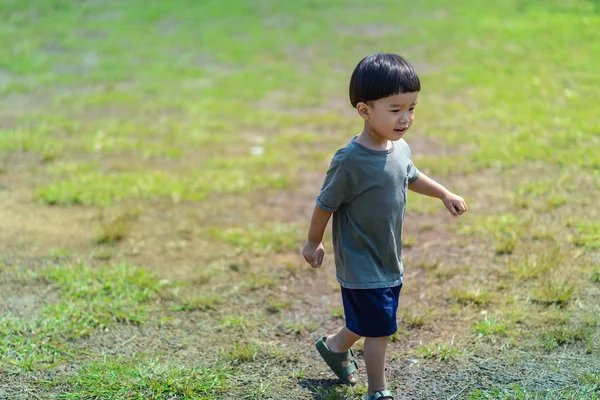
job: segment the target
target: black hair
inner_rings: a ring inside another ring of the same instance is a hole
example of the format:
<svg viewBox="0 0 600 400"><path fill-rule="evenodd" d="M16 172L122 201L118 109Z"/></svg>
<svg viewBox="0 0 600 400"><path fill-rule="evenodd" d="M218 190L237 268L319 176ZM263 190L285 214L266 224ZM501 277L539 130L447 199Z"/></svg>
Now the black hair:
<svg viewBox="0 0 600 400"><path fill-rule="evenodd" d="M409 62L399 55L387 53L377 53L368 56L361 60L353 71L350 82L349 92L351 104L354 108L360 102L369 102L401 93L417 92L420 91L420 81L414 69Z"/></svg>

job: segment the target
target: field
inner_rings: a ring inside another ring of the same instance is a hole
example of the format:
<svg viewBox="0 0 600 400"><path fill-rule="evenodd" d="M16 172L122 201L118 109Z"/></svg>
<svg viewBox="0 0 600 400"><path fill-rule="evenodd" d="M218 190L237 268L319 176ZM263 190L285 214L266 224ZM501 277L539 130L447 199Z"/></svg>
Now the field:
<svg viewBox="0 0 600 400"><path fill-rule="evenodd" d="M596 0L415 1L315 0L280 1L138 0L0 0L0 357L0 399L359 399L367 389L359 341L360 384L352 388L339 385L313 348L314 341L345 323L328 234L324 267L314 271L299 257L314 203L331 156L363 128L347 98L349 74L362 56L379 51L398 52L412 61L423 82L415 123L406 136L418 168L466 198L470 212L453 219L439 201L410 194L405 228L405 280L400 303L398 333L391 338L387 376L397 399L600 399L600 171L600 3Z"/></svg>

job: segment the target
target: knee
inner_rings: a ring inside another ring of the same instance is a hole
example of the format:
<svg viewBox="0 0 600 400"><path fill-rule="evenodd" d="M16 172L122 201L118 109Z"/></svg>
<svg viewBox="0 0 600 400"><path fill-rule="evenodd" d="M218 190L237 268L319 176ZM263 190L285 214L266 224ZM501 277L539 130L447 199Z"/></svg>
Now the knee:
<svg viewBox="0 0 600 400"><path fill-rule="evenodd" d="M371 347L371 346L380 347L387 347L387 345L389 341L389 336L385 336L383 337L366 337L365 340L365 345Z"/></svg>

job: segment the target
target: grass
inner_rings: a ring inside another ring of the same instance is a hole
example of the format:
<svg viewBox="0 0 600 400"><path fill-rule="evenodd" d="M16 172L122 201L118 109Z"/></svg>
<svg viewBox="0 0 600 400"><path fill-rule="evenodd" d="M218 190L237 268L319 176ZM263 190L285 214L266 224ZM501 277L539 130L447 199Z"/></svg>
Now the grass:
<svg viewBox="0 0 600 400"><path fill-rule="evenodd" d="M267 307L266 309L268 313L274 314L279 313L285 310L290 309L293 304L292 300L286 299L271 299L267 301Z"/></svg>
<svg viewBox="0 0 600 400"><path fill-rule="evenodd" d="M429 259L425 259L427 260L422 260L414 264L413 268L422 268L426 271L428 272L437 270L440 265L440 261L436 259L431 260Z"/></svg>
<svg viewBox="0 0 600 400"><path fill-rule="evenodd" d="M454 361L459 359L462 355L462 351L458 348L451 344L437 343L430 346L422 346L416 349L420 356L424 359L435 359L439 361Z"/></svg>
<svg viewBox="0 0 600 400"><path fill-rule="evenodd" d="M585 343L587 347L587 351L591 353L593 351L592 334L592 330L588 327L582 325L578 326L566 326L562 325L554 328L547 332L543 336L543 346L546 351L552 350L559 346L562 346L581 342Z"/></svg>
<svg viewBox="0 0 600 400"><path fill-rule="evenodd" d="M68 249L61 248L57 248L50 251L49 256L55 258L65 258L70 256L70 253Z"/></svg>
<svg viewBox="0 0 600 400"><path fill-rule="evenodd" d="M330 313L333 318L338 319L344 319L344 311L343 307L339 306L335 306L335 307L330 308Z"/></svg>
<svg viewBox="0 0 600 400"><path fill-rule="evenodd" d="M404 19L390 12L399 2L385 0L374 5L363 1L235 2L235 6L212 2L74 2L62 0L6 1L0 5L0 40L8 45L0 49L1 171L12 191L28 194L46 206L118 210L131 201L149 208L149 215L166 218L165 204L210 210L198 223L203 236L215 244L201 250L207 260L242 255L251 262L269 260L268 269L247 272L235 285L246 289L240 295L254 299L274 291L283 280L279 257L298 252L307 220L298 203L313 197L332 153L362 128L359 118L348 118L347 83L352 68L360 58L374 51L399 51L416 64L423 86L415 124L407 138L417 167L467 198L470 212L448 228L466 237L444 237L451 251L427 245L444 211L439 201L410 194L407 222L422 227L406 236L405 245L428 251L427 259L443 261L421 265L428 272L414 279L435 293L453 276L450 295L460 316L438 314L423 322L435 337L450 319L466 326L480 319L480 308L492 304L503 309L503 321L483 320L471 329L485 337L503 336L504 324L553 346L581 345L598 347L585 328L565 328L565 321L591 321L599 272L592 268L600 242L597 207L600 160L597 115L599 75L589 71L599 60L600 22L595 1L506 1L491 7L473 0L401 3ZM93 249L90 264L113 259L117 264L106 268L62 267L42 273L61 298L27 318L13 314L2 315L0 350L2 371L22 373L77 359L75 343L90 333L119 323L140 324L153 318L147 306L161 287L154 278L129 265L123 266L118 244L135 226L135 218L107 215L96 239L104 245ZM256 334L258 327L237 309L234 315L219 314L220 304L202 291L178 304L179 310L218 310L200 317L231 332L231 338ZM266 304L288 324L289 341L312 332L305 310L290 318L285 300ZM102 398L121 388L101 386L115 380L98 369L98 383L86 372L86 382L73 387L72 395ZM194 283L203 288L229 278L231 270L206 267L191 251L186 261L202 266ZM162 378L167 372L150 368L160 387L144 386L147 399L173 386ZM525 388L498 389L496 398L542 397ZM432 345L424 353L435 359L452 358L453 349ZM260 378L249 386L250 397L264 397L269 388ZM289 287L302 289L302 273L288 268ZM30 249L11 249L1 259L30 257ZM288 213L255 213L254 205L264 209L274 204ZM250 203L245 211L220 200L225 197ZM69 259L87 258L58 240L56 245L70 249ZM404 317L416 329L422 322L419 314ZM299 306L307 293L286 293ZM18 270L21 283L37 278ZM58 250L49 256L60 260L68 256ZM335 388L330 396L353 397ZM560 270L570 281L558 280L553 273ZM185 397L181 390L162 396ZM565 317L550 316L556 306ZM483 398L495 398L491 391L478 394ZM573 389L572 396L584 396L582 389ZM13 273L2 267L2 279ZM14 233L28 234L19 224ZM524 342L521 351L535 351ZM339 315L325 307L327 317Z"/></svg>
<svg viewBox="0 0 600 400"><path fill-rule="evenodd" d="M4 128L2 147L13 151L42 152L59 155L74 150L103 155L131 155L142 160L157 158L187 160L191 147L208 146L224 156L206 162L201 175L181 169L170 175L153 169L107 174L98 166L83 174L78 171L86 166L77 164L72 175L56 174L56 182L42 186L37 197L52 204L109 204L129 198L167 197L176 201L200 199L209 193L236 192L259 188L285 188L291 183L284 174L305 163L315 152L280 152L281 142L274 148L264 140L261 156L248 150L258 147L235 129L240 126L257 132L278 130L296 146L326 140L315 133L314 125L336 130L356 126L334 113L288 113L281 107L298 110L323 107L331 93L343 93L349 66L340 71L330 68L332 62L355 60L371 47L367 41L344 47L347 36L332 33L335 28L323 25L317 31L332 41L318 46L321 57L306 60L285 50L311 40L314 28L293 29L277 27L282 34L274 37L260 24L269 14L263 7L254 8L240 0L232 17L237 28L249 32L247 47L258 46L261 52L245 50L225 39L232 28L221 20L219 7L189 7L184 15L179 8L154 5L139 12L135 4L106 6L105 13L119 13L120 18L108 28L93 18L93 6L63 5L35 26L28 26L17 42L26 49L44 31L48 44L42 51L2 55L9 78L3 92L25 94L67 85L85 85L89 89L71 93L52 93L45 111L36 116L40 125ZM453 147L458 141L478 144L468 163L455 162L459 156L439 156L430 162L424 157L421 161L426 169L445 174L494 166L510 166L531 160L565 164L570 162L592 171L599 163L598 157L580 151L597 143L586 123L593 115L585 105L591 101L593 81L581 66L593 64L593 51L581 51L565 65L548 62L545 69L537 68L538 64L518 56L526 51L544 59L557 59L583 36L587 43L595 43L594 18L589 18L576 34L565 33L551 45L536 39L550 27L530 23L532 16L543 15L548 26L562 27L569 18L578 18L533 2L525 2L518 14L512 3L501 6L493 17L478 5L467 1L454 6L459 17L434 23L418 17L403 23L415 29L418 41L431 50L425 55L416 48L405 48L407 57L445 66L424 74L426 87L445 89L427 95L428 106L420 110L422 121L447 120L449 116L462 115L463 120L478 112L477 120L457 121L443 128L423 121L422 132ZM303 18L317 22L339 15L345 16L348 27L356 24L352 14L336 4L314 11L301 2L278 11L290 17L292 27ZM153 46L139 46L149 38L126 29L133 23L148 27L160 23L158 15L182 22L168 37L153 33ZM462 49L449 48L420 31L438 33L451 30L462 39L490 36L486 46L478 46L478 41L460 41ZM554 110L544 99L554 97L578 111L558 119L535 119ZM83 49L93 49L93 62L76 73L62 73L66 59L74 66L81 63ZM507 55L506 68L493 68L497 54L505 54L506 36L519 43L519 50ZM445 108L437 106L466 91L474 101L469 113L464 103L456 102ZM494 111L485 107L487 97L502 87L506 98ZM73 15L85 15L79 29L103 32L102 38L75 34ZM513 74L508 64L516 60L527 69L536 71L535 79ZM481 134L490 130L510 130L513 139L499 147L497 136ZM550 208L565 205L565 198L542 188ZM106 113L104 118L69 118L64 109L78 110L78 116L97 111ZM511 120L503 116L516 114L513 99L524 97L534 99ZM430 213L435 208L426 201L412 202L416 212ZM27 15L32 11L12 4L7 10L8 15ZM380 48L394 47L393 37L384 35L378 40ZM227 152L232 143L221 138L225 134L241 139L235 151ZM496 29L496 18L511 18L511 28ZM207 39L201 51L188 38L202 35ZM259 110L245 103L248 97L266 101ZM160 57L178 45L179 54L168 62ZM188 82L203 82L203 95L199 98ZM312 64L307 77L298 77L302 62ZM189 24L188 19L213 22L212 28ZM236 110L219 106L221 99L230 97ZM567 90L558 83L568 71L570 86ZM390 18L376 13L370 17L383 24ZM269 102L277 90L292 94ZM9 28L1 33L7 42L15 39ZM533 125L528 134L512 128L511 124L521 127ZM474 130L459 132L458 127L470 122ZM538 195L540 190L524 188L524 195ZM56 132L68 132L67 140L55 139ZM307 127L301 136L288 127ZM200 57L210 61L195 65L190 62ZM563 126L570 126L569 135L561 132ZM173 110L175 118L170 118L164 110ZM332 79L319 79L325 71ZM141 114L144 118L120 118ZM485 66L473 61L487 59ZM474 82L467 90L465 79ZM476 18L477 24L463 24ZM488 79L491 68L495 79ZM226 121L237 120L236 127ZM118 107L120 116L111 111ZM439 6L435 2L425 8ZM48 161L57 162L54 155Z"/></svg>
<svg viewBox="0 0 600 400"><path fill-rule="evenodd" d="M301 236L297 225L272 224L267 224L261 227L230 228L226 229L218 228L211 228L208 232L210 237L223 241L234 246L241 253L248 252L258 254L294 250L298 247L301 240Z"/></svg>
<svg viewBox="0 0 600 400"><path fill-rule="evenodd" d="M123 240L128 234L131 228L132 221L139 215L139 212L134 210L116 211L112 211L103 210L98 217L98 221L100 229L100 232L96 239L97 243L104 244L112 244Z"/></svg>
<svg viewBox="0 0 600 400"><path fill-rule="evenodd" d="M598 372L589 372L587 373L583 376L581 378L582 383L588 385L596 385L600 390L600 371L596 371Z"/></svg>
<svg viewBox="0 0 600 400"><path fill-rule="evenodd" d="M509 332L509 328L507 324L503 322L500 322L494 319L489 319L486 317L485 319L473 325L473 330L476 335L480 337L486 338L498 336L504 336Z"/></svg>
<svg viewBox="0 0 600 400"><path fill-rule="evenodd" d="M233 366L239 366L240 364L256 362L265 362L270 364L277 363L290 368L298 363L300 357L296 354L290 353L289 350L276 347L272 345L260 343L252 343L235 340L232 345L220 351L221 358Z"/></svg>
<svg viewBox="0 0 600 400"><path fill-rule="evenodd" d="M551 248L549 249L537 254L527 254L526 258L523 259L519 258L511 261L508 266L510 272L517 278L525 280L538 278L559 267L563 256L562 255L559 248Z"/></svg>
<svg viewBox="0 0 600 400"><path fill-rule="evenodd" d="M435 277L441 279L445 280L453 277L457 275L466 275L470 271L471 267L470 265L460 265L458 266L449 266L438 268L435 272Z"/></svg>
<svg viewBox="0 0 600 400"><path fill-rule="evenodd" d="M472 289L463 289L452 287L450 294L450 298L462 305L466 305L473 304L477 306L481 306L486 305L490 303L492 299L492 294L480 288Z"/></svg>
<svg viewBox="0 0 600 400"><path fill-rule="evenodd" d="M293 334L299 336L309 333L314 332L318 328L318 324L314 322L309 321L289 320L285 320L282 324L282 329L284 333L289 334Z"/></svg>
<svg viewBox="0 0 600 400"><path fill-rule="evenodd" d="M226 390L231 372L223 368L204 366L184 367L165 360L140 358L131 359L110 358L100 361L92 361L82 366L79 373L68 378L63 383L69 384L69 391L58 396L62 399L80 400L93 398L114 399L163 399L167 398L190 399L216 399L221 397Z"/></svg>
<svg viewBox="0 0 600 400"><path fill-rule="evenodd" d="M427 317L428 312L415 313L407 309L403 309L399 312L402 316L403 323L406 327L410 329L421 328L425 324Z"/></svg>
<svg viewBox="0 0 600 400"><path fill-rule="evenodd" d="M495 252L498 255L512 254L514 251L518 243L518 239L515 234L511 232L510 234L499 234L496 239L496 243Z"/></svg>
<svg viewBox="0 0 600 400"><path fill-rule="evenodd" d="M245 286L250 290L254 291L259 290L271 289L275 288L279 281L279 277L265 272L251 272L248 276L244 281Z"/></svg>
<svg viewBox="0 0 600 400"><path fill-rule="evenodd" d="M160 288L159 282L146 272L126 264L95 269L84 265L49 267L40 273L40 277L46 278L60 289L61 295L60 302L48 305L30 319L9 314L3 315L0 333L0 370L4 371L19 372L50 368L71 358L80 351L70 348L69 342L99 329L104 329L115 323L144 323L148 316L147 302Z"/></svg>
<svg viewBox="0 0 600 400"><path fill-rule="evenodd" d="M560 307L566 307L572 299L575 293L576 286L567 280L560 281L555 279L548 279L542 287L536 291L535 300L541 304L550 305L556 304Z"/></svg>
<svg viewBox="0 0 600 400"><path fill-rule="evenodd" d="M225 317L221 318L220 322L223 327L227 329L230 329L238 331L243 331L247 330L250 324L249 320L247 317L240 315L230 315Z"/></svg>
<svg viewBox="0 0 600 400"><path fill-rule="evenodd" d="M213 309L214 310L218 305L222 304L223 300L220 296L198 296L183 301L181 305L172 306L172 309L178 311L205 311Z"/></svg>
<svg viewBox="0 0 600 400"><path fill-rule="evenodd" d="M571 387L559 390L547 391L531 391L514 384L507 388L499 388L495 387L487 390L479 390L469 393L465 398L471 400L511 400L515 399L522 400L560 400L564 399L575 400L598 400L598 386L594 385L586 385L579 387Z"/></svg>
<svg viewBox="0 0 600 400"><path fill-rule="evenodd" d="M325 387L315 388L314 391L315 395L320 399L327 400L345 400L354 399L358 397L363 398L367 392L367 388L362 385L350 386L346 385L341 387Z"/></svg>
<svg viewBox="0 0 600 400"><path fill-rule="evenodd" d="M70 321L76 332L81 326L80 334L93 327L102 327L112 322L141 323L147 319L147 310L145 303L160 289L161 285L153 276L144 270L125 264L108 267L92 268L82 264L72 267L50 267L43 273L47 278L58 285L63 293L64 302L48 310Z"/></svg>
<svg viewBox="0 0 600 400"><path fill-rule="evenodd" d="M260 350L260 347L254 344L243 344L236 342L230 348L224 351L224 355L226 360L235 364L236 364L254 361L258 355Z"/></svg>
<svg viewBox="0 0 600 400"><path fill-rule="evenodd" d="M414 247L416 243L416 237L414 236L407 236L402 238L402 247L408 249Z"/></svg>
<svg viewBox="0 0 600 400"><path fill-rule="evenodd" d="M573 243L577 246L586 248L591 249L595 249L600 247L600 224L596 223L591 223L581 223L576 225L577 233L572 239Z"/></svg>

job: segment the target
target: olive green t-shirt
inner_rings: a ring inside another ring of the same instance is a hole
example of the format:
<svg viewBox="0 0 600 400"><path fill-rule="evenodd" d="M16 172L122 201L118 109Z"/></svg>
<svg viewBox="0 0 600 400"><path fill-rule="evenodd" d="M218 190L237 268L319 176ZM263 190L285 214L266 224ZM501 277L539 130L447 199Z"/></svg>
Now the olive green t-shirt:
<svg viewBox="0 0 600 400"><path fill-rule="evenodd" d="M402 283L403 271L401 242L403 221L405 216L408 184L418 179L419 172L412 162L410 148L403 138L393 143L392 149L380 151L370 149L360 144L354 138L347 146L337 151L332 160L317 200L317 206L322 210L333 213L333 240L337 279L342 287L350 289L371 289L397 286Z"/></svg>

